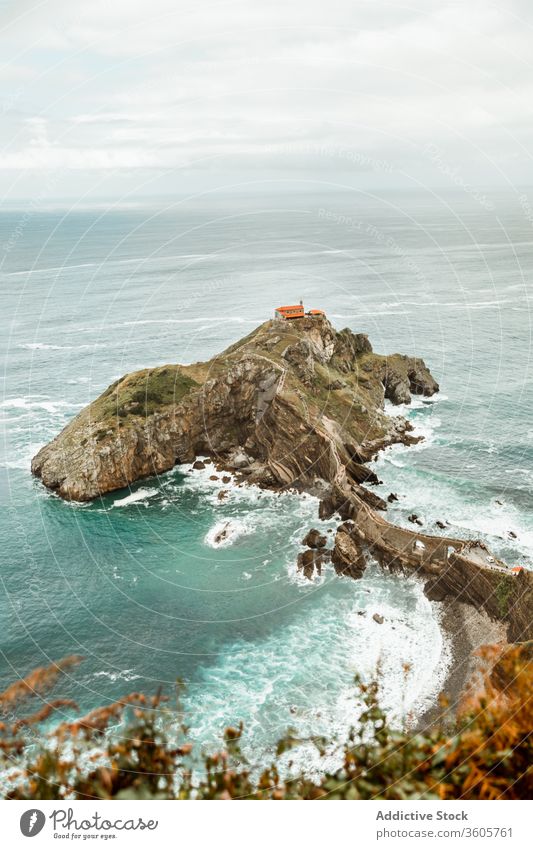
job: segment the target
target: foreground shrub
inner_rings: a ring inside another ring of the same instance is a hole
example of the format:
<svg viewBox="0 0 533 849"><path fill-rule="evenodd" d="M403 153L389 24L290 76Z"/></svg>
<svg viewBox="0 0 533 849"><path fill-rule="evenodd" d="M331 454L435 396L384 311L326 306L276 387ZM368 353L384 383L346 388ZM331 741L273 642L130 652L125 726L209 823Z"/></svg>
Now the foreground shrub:
<svg viewBox="0 0 533 849"><path fill-rule="evenodd" d="M195 750L182 715L178 689L176 709L170 712L166 697L133 693L72 722L63 722L52 733L42 734L38 728L56 709L76 707L68 700L52 700L24 716L19 716L23 705L37 696L42 700L59 676L82 659L72 656L49 668L38 669L0 694L0 768L9 778L4 796L13 799L117 798L122 799L244 799L508 799L531 798L533 759L531 732L533 716L531 700L532 645L519 643L502 654L500 648L487 646L483 653L486 671L478 692L471 691L457 718L453 733L439 727L417 733L392 728L379 704L379 685L358 683L364 707L342 750L342 768L316 782L302 776L286 779L279 760L301 743L289 733L279 742L273 763L261 773L246 763L239 748L243 727L226 729L220 751L207 754ZM329 741L315 740L320 753ZM121 735L109 729L121 723ZM172 719L172 739L168 733Z"/></svg>

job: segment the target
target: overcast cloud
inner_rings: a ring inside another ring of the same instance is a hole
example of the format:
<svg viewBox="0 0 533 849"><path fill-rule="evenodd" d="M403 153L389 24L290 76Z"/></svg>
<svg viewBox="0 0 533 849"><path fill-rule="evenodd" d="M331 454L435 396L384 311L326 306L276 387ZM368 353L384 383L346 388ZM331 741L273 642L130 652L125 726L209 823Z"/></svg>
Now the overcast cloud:
<svg viewBox="0 0 533 849"><path fill-rule="evenodd" d="M357 0L226 0L190 2L171 0L43 0L36 2L0 0L1 65L0 70L0 192L7 198L30 196L45 186L52 196L147 194L287 179L305 186L334 183L375 187L452 186L462 181L481 187L527 185L533 183L533 50L533 6L517 0L466 4L418 0L408 5Z"/></svg>

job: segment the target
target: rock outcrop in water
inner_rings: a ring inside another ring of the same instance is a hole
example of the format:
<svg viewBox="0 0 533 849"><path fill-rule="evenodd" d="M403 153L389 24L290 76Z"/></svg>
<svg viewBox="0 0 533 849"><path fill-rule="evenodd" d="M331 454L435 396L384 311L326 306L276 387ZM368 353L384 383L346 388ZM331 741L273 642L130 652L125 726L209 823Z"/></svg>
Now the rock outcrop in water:
<svg viewBox="0 0 533 849"><path fill-rule="evenodd" d="M370 496L363 485L377 481L374 474L363 464L387 444L417 442L406 419L384 415L383 404L386 397L394 403L408 403L412 393L430 396L439 387L422 360L398 355L386 357L374 353L367 336L344 330L338 333L324 316L287 321L269 321L210 361L187 366L169 365L129 374L114 383L33 458L32 472L64 499L85 501L126 486L139 479L167 471L177 463L193 461L199 455L209 455L227 469L237 470L251 482L276 488L290 486L324 494L332 484L367 498L380 510L386 506L377 496Z"/></svg>
<svg viewBox="0 0 533 849"><path fill-rule="evenodd" d="M64 499L87 501L146 477L167 471L177 463L193 462L198 455L209 455L225 469L234 471L251 483L278 489L292 486L321 496L320 517L341 514L333 551L311 547L300 555L297 568L311 579L330 559L338 573L358 579L364 573L369 553L387 568L413 570L430 577L425 590L430 599L458 598L506 623L510 640L532 639L533 574L525 571L514 575L481 544L443 536L435 537L389 524L378 512L387 509L387 503L366 487L378 480L365 463L386 445L418 442L405 418L385 415L384 398L395 404L409 404L412 394L431 396L439 387L422 360L399 355L385 357L374 353L367 336L346 330L337 332L325 317L308 317L290 322L268 321L211 361L186 366L170 365L132 373L115 382L33 458L31 471ZM319 545L313 536L305 544Z"/></svg>

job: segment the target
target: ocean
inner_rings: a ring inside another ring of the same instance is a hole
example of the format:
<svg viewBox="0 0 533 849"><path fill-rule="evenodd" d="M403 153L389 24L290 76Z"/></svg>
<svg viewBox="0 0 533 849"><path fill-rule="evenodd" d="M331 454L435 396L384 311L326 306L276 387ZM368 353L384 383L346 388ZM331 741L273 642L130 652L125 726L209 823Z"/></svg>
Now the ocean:
<svg viewBox="0 0 533 849"><path fill-rule="evenodd" d="M30 458L85 405L122 374L145 366L208 359L272 316L275 305L303 300L306 306L324 309L335 327L368 333L377 353L400 352L424 358L441 385L440 394L400 409L426 439L414 448L392 447L376 460L381 495L398 494L388 518L406 526L411 512L422 517L426 531L439 533L435 521L448 522L452 535L483 539L513 565L533 565L533 453L530 285L533 272L533 223L522 198L502 193L477 198L461 192L375 195L347 191L289 194L279 191L267 195L207 193L200 197L86 206L30 204L0 212L0 254L2 382L0 393L0 623L1 655L0 686L73 652L86 659L58 683L53 695L74 698L82 712L132 691L172 693L176 678L185 682L183 700L193 738L206 747L215 745L226 725L245 722L244 751L254 764L269 761L276 741L290 725L300 736L325 735L334 743L344 739L357 714L356 673L369 680L379 670L382 702L397 723L413 723L437 695L451 663L449 642L440 627L441 607L427 601L417 580L385 574L372 564L361 582L341 578L328 568L314 583L297 576L295 562L304 533L314 525L332 534L335 522L318 522L316 499L230 485L228 499L217 499L222 482L209 480L213 470L193 471L187 465L86 505L66 504L30 476ZM232 532L225 545L216 546L216 530L229 521ZM317 764L304 746L300 760L311 772ZM385 617L382 626L371 618L376 611Z"/></svg>

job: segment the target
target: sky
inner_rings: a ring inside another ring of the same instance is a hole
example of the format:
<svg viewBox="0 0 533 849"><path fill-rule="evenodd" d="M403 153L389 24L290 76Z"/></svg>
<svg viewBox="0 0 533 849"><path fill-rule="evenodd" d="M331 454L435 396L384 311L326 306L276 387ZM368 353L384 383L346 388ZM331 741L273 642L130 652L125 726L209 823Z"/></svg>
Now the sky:
<svg viewBox="0 0 533 849"><path fill-rule="evenodd" d="M533 185L533 4L527 0L467 2L352 0L86 0L0 0L0 195L5 201L16 198L107 197L127 198L214 189L247 190L285 185L293 190L342 185L368 189L444 187L481 191L486 187L512 188Z"/></svg>

